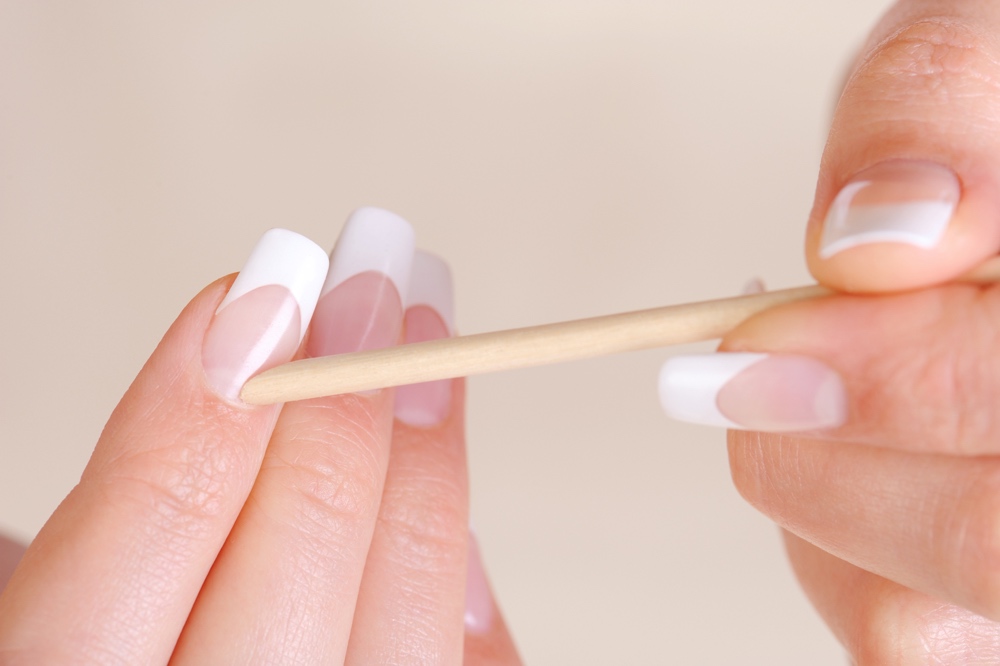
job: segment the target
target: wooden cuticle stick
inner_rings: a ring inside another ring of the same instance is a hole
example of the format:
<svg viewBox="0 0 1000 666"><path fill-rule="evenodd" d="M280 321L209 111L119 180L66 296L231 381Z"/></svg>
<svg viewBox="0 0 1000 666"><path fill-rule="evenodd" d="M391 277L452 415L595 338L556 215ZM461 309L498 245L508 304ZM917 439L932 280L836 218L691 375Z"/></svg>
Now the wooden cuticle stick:
<svg viewBox="0 0 1000 666"><path fill-rule="evenodd" d="M384 349L293 361L271 369L249 380L243 387L241 398L249 404L268 404L536 366L671 345L719 339L751 316L776 306L831 295L833 290L816 285L749 295L698 302L550 324L408 344ZM989 260L956 280L960 282L987 283L1000 281L1000 256Z"/></svg>

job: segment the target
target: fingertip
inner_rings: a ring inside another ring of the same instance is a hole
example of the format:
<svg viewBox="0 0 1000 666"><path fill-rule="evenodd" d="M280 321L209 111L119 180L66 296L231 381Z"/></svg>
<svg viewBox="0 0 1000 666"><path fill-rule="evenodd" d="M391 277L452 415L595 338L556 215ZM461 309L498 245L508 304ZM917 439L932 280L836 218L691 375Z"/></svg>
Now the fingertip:
<svg viewBox="0 0 1000 666"><path fill-rule="evenodd" d="M820 282L834 289L862 293L905 291L947 282L971 270L1000 248L1000 176L997 168L1000 142L996 124L998 51L995 35L1000 15L987 3L899 2L889 10L872 33L839 98L824 153L806 244L808 267Z"/></svg>
<svg viewBox="0 0 1000 666"><path fill-rule="evenodd" d="M1000 209L993 187L983 178L958 176L950 167L934 161L914 160L885 160L848 177L835 195L818 195L816 209L810 222L806 244L808 268L820 283L838 290L856 293L880 293L910 290L947 282L969 271L997 252L1000 242L1000 225L996 224L994 212Z"/></svg>

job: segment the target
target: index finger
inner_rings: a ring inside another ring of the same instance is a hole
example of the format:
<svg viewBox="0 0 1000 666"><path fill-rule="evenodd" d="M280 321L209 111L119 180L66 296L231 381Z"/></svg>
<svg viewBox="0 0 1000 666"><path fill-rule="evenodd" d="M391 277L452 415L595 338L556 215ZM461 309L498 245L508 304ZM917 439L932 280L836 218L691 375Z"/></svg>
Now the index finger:
<svg viewBox="0 0 1000 666"><path fill-rule="evenodd" d="M280 407L247 407L236 400L241 385L250 375L295 355L327 271L326 253L306 238L287 231L274 229L262 238L241 274L227 291L228 281L218 281L199 294L180 315L115 410L80 481L36 537L0 599L0 654L4 663L166 663L207 574L252 486Z"/></svg>

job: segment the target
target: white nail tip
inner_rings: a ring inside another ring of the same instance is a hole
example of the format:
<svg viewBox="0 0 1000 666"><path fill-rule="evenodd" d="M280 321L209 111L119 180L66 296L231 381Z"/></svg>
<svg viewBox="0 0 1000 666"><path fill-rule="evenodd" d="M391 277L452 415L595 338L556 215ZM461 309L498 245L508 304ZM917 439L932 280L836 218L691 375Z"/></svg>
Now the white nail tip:
<svg viewBox="0 0 1000 666"><path fill-rule="evenodd" d="M299 305L300 313L300 341L308 327L329 268L329 260L325 251L315 243L304 236L285 229L271 229L262 235L233 284L218 308L217 313L240 297L260 287L271 285L281 285L289 290Z"/></svg>
<svg viewBox="0 0 1000 666"><path fill-rule="evenodd" d="M719 354L679 356L669 359L662 368L659 377L659 394L662 406L668 416L681 421L728 428L743 428L720 413L717 403L718 393L732 378L744 370L768 357L765 353L726 353Z"/></svg>
<svg viewBox="0 0 1000 666"><path fill-rule="evenodd" d="M895 204L851 206L847 203L835 202L825 222L819 257L826 259L846 249L865 244L880 242L891 242L904 243L925 249L933 248L941 239L955 210L955 202L929 200ZM854 193L848 191L853 185L845 189L838 198L848 202ZM861 186L866 183L856 183Z"/></svg>
<svg viewBox="0 0 1000 666"><path fill-rule="evenodd" d="M415 235L412 227L407 221L395 214L379 208L367 207L354 211L345 225L330 258L330 269L321 294L327 293L346 280L358 274L368 271L381 272L392 280L404 302L407 295L415 245Z"/></svg>
<svg viewBox="0 0 1000 666"><path fill-rule="evenodd" d="M441 317L450 333L454 333L453 283L450 269L444 261L435 255L419 250L414 255L409 291L405 303L406 308L418 305L425 305L436 311Z"/></svg>

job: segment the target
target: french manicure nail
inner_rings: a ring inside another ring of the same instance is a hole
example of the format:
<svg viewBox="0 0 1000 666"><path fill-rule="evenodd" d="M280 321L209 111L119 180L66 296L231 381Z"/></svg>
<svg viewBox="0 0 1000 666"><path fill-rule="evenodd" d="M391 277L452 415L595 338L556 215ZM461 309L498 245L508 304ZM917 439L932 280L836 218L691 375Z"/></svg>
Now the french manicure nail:
<svg viewBox="0 0 1000 666"><path fill-rule="evenodd" d="M303 236L284 229L272 229L263 235L217 310L208 330L202 347L202 361L208 382L218 394L230 400L236 400L244 383L255 374L291 359L299 346L313 314L328 268L327 254L317 245Z"/></svg>
<svg viewBox="0 0 1000 666"><path fill-rule="evenodd" d="M952 170L936 163L920 161L895 160L879 164L860 173L840 191L830 208L824 223L819 253L820 258L827 259L847 249L864 244L884 242L903 243L926 249L934 247L942 237L953 215L961 194L960 183Z"/></svg>
<svg viewBox="0 0 1000 666"><path fill-rule="evenodd" d="M330 258L330 268L317 306L307 348L308 355L315 357L382 348L397 344L402 325L403 303L409 282L414 252L414 232L409 223L393 213L375 208L363 208L353 213L344 227Z"/></svg>
<svg viewBox="0 0 1000 666"><path fill-rule="evenodd" d="M468 541L467 572L464 620L466 632L477 634L485 634L489 632L493 624L495 615L494 604L491 590L484 569L477 539L470 529Z"/></svg>
<svg viewBox="0 0 1000 666"><path fill-rule="evenodd" d="M742 295L751 295L760 294L766 292L766 286L762 279L758 277L754 277L746 282L742 290Z"/></svg>
<svg viewBox="0 0 1000 666"><path fill-rule="evenodd" d="M815 430L836 427L844 423L847 415L846 391L839 375L820 361L805 356L749 353L717 353L705 355L678 356L667 361L661 370L659 384L661 402L668 415L679 420L728 428L780 432Z"/></svg>
<svg viewBox="0 0 1000 666"><path fill-rule="evenodd" d="M454 334L452 278L447 264L439 258L426 252L418 251L414 258L404 320L404 343L414 343L449 337ZM407 424L420 427L432 427L442 422L450 412L452 380L439 380L398 387L395 394L394 411L396 418Z"/></svg>

